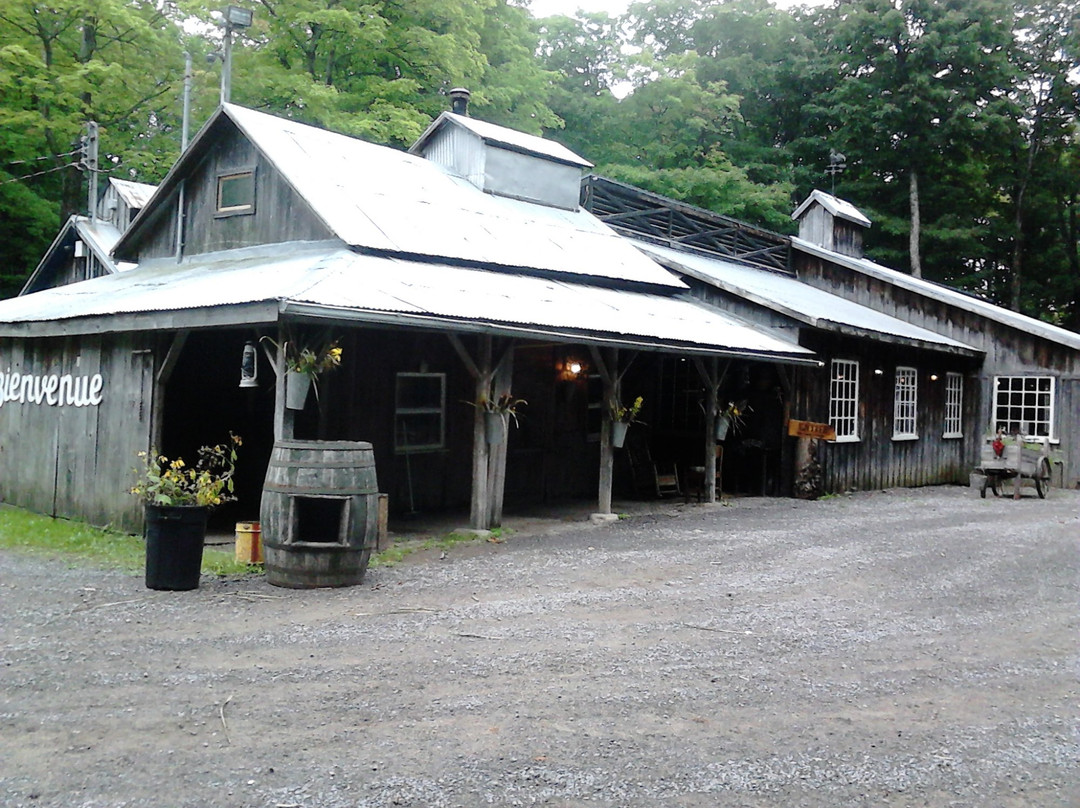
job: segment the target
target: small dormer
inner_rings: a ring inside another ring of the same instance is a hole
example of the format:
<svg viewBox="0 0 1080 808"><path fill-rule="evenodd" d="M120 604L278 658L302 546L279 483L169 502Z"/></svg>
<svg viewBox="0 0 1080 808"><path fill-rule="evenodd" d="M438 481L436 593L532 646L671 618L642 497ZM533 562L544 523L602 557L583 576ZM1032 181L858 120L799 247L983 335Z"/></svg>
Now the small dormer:
<svg viewBox="0 0 1080 808"><path fill-rule="evenodd" d="M156 190L157 186L148 184L110 178L99 207L98 218L109 222L121 232L126 230Z"/></svg>
<svg viewBox="0 0 1080 808"><path fill-rule="evenodd" d="M799 222L799 238L818 246L841 254L858 258L863 257L863 234L871 225L871 221L850 203L819 190L815 190L794 212L791 218Z"/></svg>
<svg viewBox="0 0 1080 808"><path fill-rule="evenodd" d="M593 165L557 143L452 112L443 112L411 148L410 152L433 162L455 175L465 179L486 193L568 210L578 210L582 172Z"/></svg>

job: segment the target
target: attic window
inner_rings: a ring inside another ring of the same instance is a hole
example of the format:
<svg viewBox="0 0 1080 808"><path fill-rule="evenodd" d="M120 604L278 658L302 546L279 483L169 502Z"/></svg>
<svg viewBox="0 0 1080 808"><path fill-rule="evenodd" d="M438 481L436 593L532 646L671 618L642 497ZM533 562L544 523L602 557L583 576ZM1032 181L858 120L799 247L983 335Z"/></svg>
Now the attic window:
<svg viewBox="0 0 1080 808"><path fill-rule="evenodd" d="M229 215L253 213L255 204L254 170L219 175L217 187L217 203L216 212L220 215Z"/></svg>

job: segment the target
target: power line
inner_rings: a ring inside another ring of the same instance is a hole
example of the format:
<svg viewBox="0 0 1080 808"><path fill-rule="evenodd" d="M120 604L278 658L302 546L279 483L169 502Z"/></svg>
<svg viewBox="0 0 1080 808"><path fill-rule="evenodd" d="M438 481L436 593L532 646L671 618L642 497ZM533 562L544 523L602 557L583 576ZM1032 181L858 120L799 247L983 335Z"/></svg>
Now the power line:
<svg viewBox="0 0 1080 808"><path fill-rule="evenodd" d="M80 148L69 152L55 155L31 158L23 160L13 160L8 162L7 165L13 165L26 164L34 162L57 159L74 155L79 153L83 150Z"/></svg>
<svg viewBox="0 0 1080 808"><path fill-rule="evenodd" d="M40 176L62 170L74 166L79 166L80 162L72 162L70 163L31 174L15 177L0 181L0 185L8 184L12 182L16 182Z"/></svg>

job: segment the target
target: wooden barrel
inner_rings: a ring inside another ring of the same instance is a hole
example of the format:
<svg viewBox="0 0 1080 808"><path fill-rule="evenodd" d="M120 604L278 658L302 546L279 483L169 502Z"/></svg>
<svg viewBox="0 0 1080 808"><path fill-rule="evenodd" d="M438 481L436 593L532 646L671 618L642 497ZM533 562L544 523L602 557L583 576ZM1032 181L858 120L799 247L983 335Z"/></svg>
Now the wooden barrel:
<svg viewBox="0 0 1080 808"><path fill-rule="evenodd" d="M366 442L278 440L273 449L262 492L260 516L266 574L269 584L292 588L335 587L355 585L361 582L377 540L378 522L378 489L372 445Z"/></svg>

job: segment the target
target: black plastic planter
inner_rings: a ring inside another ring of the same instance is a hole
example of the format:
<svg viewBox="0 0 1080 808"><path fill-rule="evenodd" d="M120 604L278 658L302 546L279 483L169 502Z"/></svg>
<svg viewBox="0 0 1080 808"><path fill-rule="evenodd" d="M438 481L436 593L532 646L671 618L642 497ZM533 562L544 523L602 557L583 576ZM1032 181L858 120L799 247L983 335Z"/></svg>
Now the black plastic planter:
<svg viewBox="0 0 1080 808"><path fill-rule="evenodd" d="M181 591L196 589L199 583L208 511L206 507L147 505L145 530L146 544L145 583L148 589Z"/></svg>

